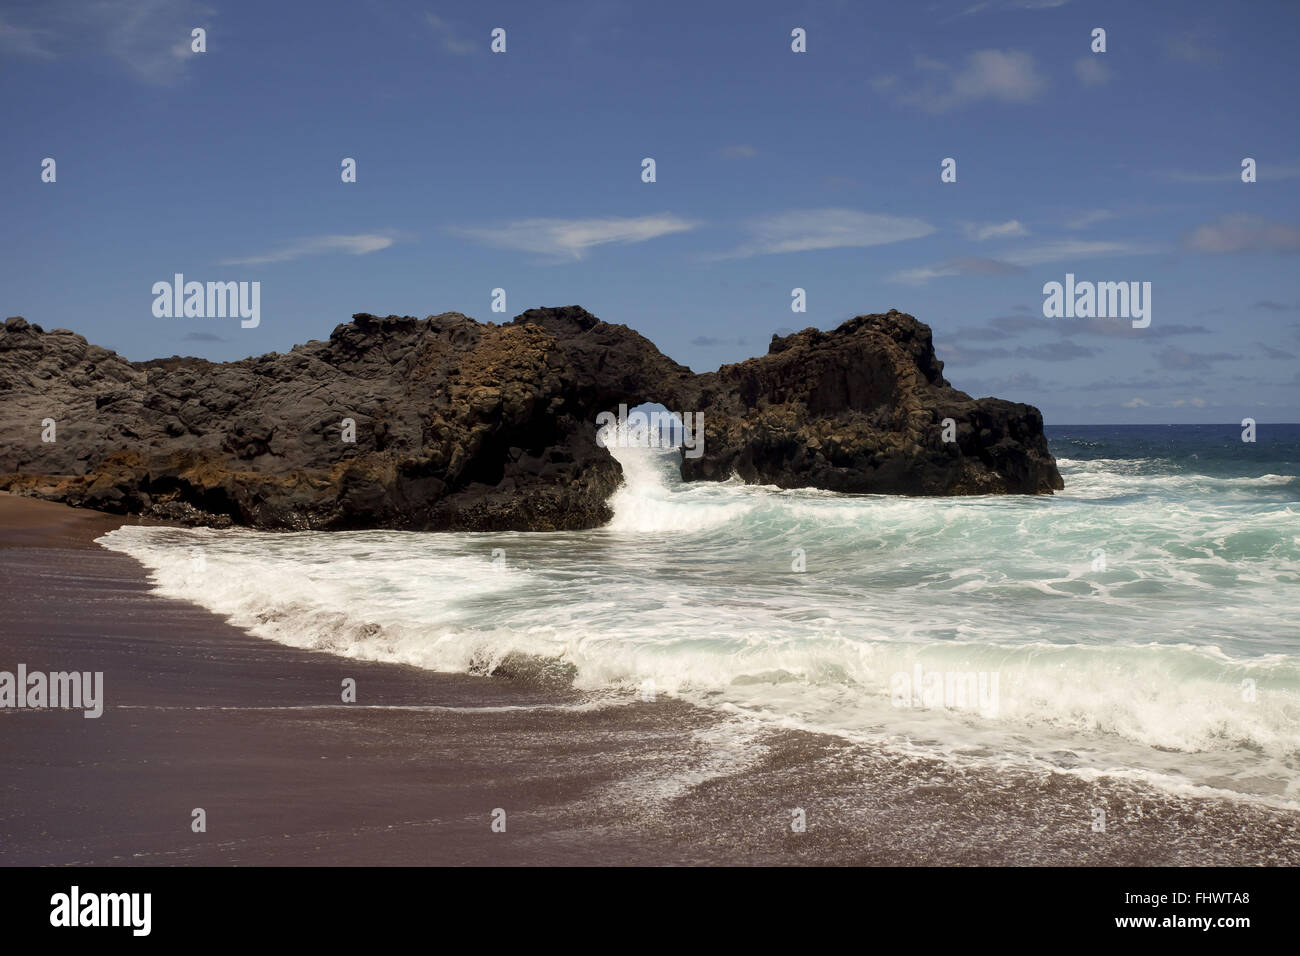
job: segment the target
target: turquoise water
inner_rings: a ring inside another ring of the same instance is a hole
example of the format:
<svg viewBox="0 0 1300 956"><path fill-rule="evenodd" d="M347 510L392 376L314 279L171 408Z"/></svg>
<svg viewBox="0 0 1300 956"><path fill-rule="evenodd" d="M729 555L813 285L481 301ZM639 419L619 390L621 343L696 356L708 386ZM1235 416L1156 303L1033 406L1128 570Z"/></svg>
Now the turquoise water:
<svg viewBox="0 0 1300 956"><path fill-rule="evenodd" d="M1253 445L1231 426L1099 427L1048 429L1067 487L1055 496L926 499L788 491L733 482L682 484L675 476L675 454L648 449L617 449L628 483L614 496L614 522L598 531L560 534L271 533L125 527L100 540L143 561L161 591L207 606L265 638L350 656L403 661L438 670L487 673L508 657L536 661L614 706L643 696L674 695L764 721L814 728L959 761L1141 776L1169 788L1210 787L1273 802L1300 806L1300 426L1262 426Z"/></svg>

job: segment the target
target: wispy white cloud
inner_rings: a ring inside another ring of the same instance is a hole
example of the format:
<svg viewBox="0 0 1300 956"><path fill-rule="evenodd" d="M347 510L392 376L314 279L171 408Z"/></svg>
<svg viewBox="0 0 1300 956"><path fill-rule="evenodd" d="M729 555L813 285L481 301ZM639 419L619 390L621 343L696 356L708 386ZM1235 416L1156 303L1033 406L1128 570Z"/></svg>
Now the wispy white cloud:
<svg viewBox="0 0 1300 956"><path fill-rule="evenodd" d="M50 41L49 31L31 26L22 26L0 19L0 53L27 59L51 59L56 55L47 45Z"/></svg>
<svg viewBox="0 0 1300 956"><path fill-rule="evenodd" d="M1027 267L1076 259L1155 254L1161 250L1157 247L1122 241L1065 239L1038 243L1000 257L1016 265Z"/></svg>
<svg viewBox="0 0 1300 956"><path fill-rule="evenodd" d="M934 265L904 270L890 277L892 281L910 284L922 284L936 278L964 275L1002 275L1023 272L1023 268L1008 262L995 259L971 257L956 257Z"/></svg>
<svg viewBox="0 0 1300 956"><path fill-rule="evenodd" d="M1274 359L1285 360L1295 360L1297 357L1296 353L1290 350L1276 347L1263 342L1257 342L1256 344L1266 357Z"/></svg>
<svg viewBox="0 0 1300 956"><path fill-rule="evenodd" d="M1052 9L1066 5L1070 0L979 0L981 1L970 5L961 10L955 17L949 17L950 20L959 17L971 16L988 12L1003 12L1011 10L1029 10Z"/></svg>
<svg viewBox="0 0 1300 956"><path fill-rule="evenodd" d="M1036 362L1069 362L1084 358L1091 358L1100 353L1098 349L1071 342L1058 341L1029 346L1019 346L1013 349L1001 347L985 348L975 348L954 345L947 342L938 342L935 347L946 363L951 362L966 367L1001 359L1028 359Z"/></svg>
<svg viewBox="0 0 1300 956"><path fill-rule="evenodd" d="M1157 356L1157 361L1161 367L1172 370L1197 371L1208 371L1213 363L1224 361L1235 361L1240 360L1240 356L1234 354L1218 352L1214 353L1198 353L1189 351L1176 346L1167 346Z"/></svg>
<svg viewBox="0 0 1300 956"><path fill-rule="evenodd" d="M897 102L937 113L983 100L1020 104L1033 102L1048 86L1047 79L1039 72L1033 56L1024 51L987 49L969 53L960 68L955 68L939 61L917 56L914 64L916 71L913 81L900 88L896 77L878 77L873 84L878 91L889 94L894 91Z"/></svg>
<svg viewBox="0 0 1300 956"><path fill-rule="evenodd" d="M1106 84L1111 78L1110 68L1104 63L1102 55L1093 54L1074 61L1074 72L1077 78L1084 86L1093 87Z"/></svg>
<svg viewBox="0 0 1300 956"><path fill-rule="evenodd" d="M758 156L758 151L755 147L745 144L740 144L723 148L719 151L719 155L725 159L749 159Z"/></svg>
<svg viewBox="0 0 1300 956"><path fill-rule="evenodd" d="M1052 322L1051 327L1059 336L1070 337L1083 335L1113 338L1139 338L1147 342L1167 340L1171 338L1212 334L1212 330L1204 326L1179 323L1162 323L1147 329L1134 329L1129 320L1110 318L1075 319L1068 323Z"/></svg>
<svg viewBox="0 0 1300 956"><path fill-rule="evenodd" d="M934 227L917 218L868 213L850 209L829 208L793 211L752 220L745 226L750 238L738 248L710 257L716 259L737 259L769 254L799 252L849 247L866 247L887 244L926 236L934 232Z"/></svg>
<svg viewBox="0 0 1300 956"><path fill-rule="evenodd" d="M1119 241L1094 241L1065 239L1042 242L998 254L996 258L953 258L937 264L901 271L890 277L891 281L912 284L922 284L936 278L964 275L996 275L1017 273L1034 266L1080 259L1150 254L1160 251L1154 247Z"/></svg>
<svg viewBox="0 0 1300 956"><path fill-rule="evenodd" d="M949 331L964 341L987 341L1004 342L1026 334L1048 332L1062 338L1072 338L1078 336L1110 338L1139 338L1146 342L1212 334L1212 330L1203 326L1178 323L1162 323L1143 330L1133 329L1130 320L1103 318L1080 318L1067 323L1047 319L1039 312L1026 312L994 317L983 326L967 326Z"/></svg>
<svg viewBox="0 0 1300 956"><path fill-rule="evenodd" d="M221 260L223 265L257 265L289 261L309 256L336 253L362 255L388 248L396 241L393 236L381 234L358 234L354 235L326 235L296 240L270 252L258 255Z"/></svg>
<svg viewBox="0 0 1300 956"><path fill-rule="evenodd" d="M473 43L463 39L455 28L446 21L432 13L426 12L425 17L427 26L439 40L441 47L445 52L460 56L469 55L475 52L479 48Z"/></svg>
<svg viewBox="0 0 1300 956"><path fill-rule="evenodd" d="M1109 210L1103 209L1097 209L1082 213L1072 218L1065 223L1066 229L1081 230L1099 222L1107 221L1117 218L1117 214Z"/></svg>
<svg viewBox="0 0 1300 956"><path fill-rule="evenodd" d="M159 85L173 84L184 76L186 66L196 55L191 50L191 30L196 27L210 29L214 10L195 0L97 0L92 4L81 0L47 0L7 10L0 22L0 50L19 56L46 59L102 53L122 64L142 82Z"/></svg>
<svg viewBox="0 0 1300 956"><path fill-rule="evenodd" d="M584 258L588 250L601 245L613 243L639 243L666 235L692 230L700 224L671 214L664 213L639 217L574 219L538 218L512 221L496 226L474 227L452 227L449 232L492 246L576 260Z"/></svg>
<svg viewBox="0 0 1300 956"><path fill-rule="evenodd" d="M1163 42L1168 59L1201 64L1216 64L1224 58L1222 52L1203 39L1194 30L1166 36Z"/></svg>
<svg viewBox="0 0 1300 956"><path fill-rule="evenodd" d="M1223 216L1215 222L1200 226L1185 237L1184 244L1190 250L1206 253L1274 252L1287 253L1300 252L1300 227L1247 214L1231 214Z"/></svg>
<svg viewBox="0 0 1300 956"><path fill-rule="evenodd" d="M1001 223L962 223L963 231L967 238L976 241L986 241L992 239L1019 238L1030 235L1028 230L1019 220L1011 220Z"/></svg>

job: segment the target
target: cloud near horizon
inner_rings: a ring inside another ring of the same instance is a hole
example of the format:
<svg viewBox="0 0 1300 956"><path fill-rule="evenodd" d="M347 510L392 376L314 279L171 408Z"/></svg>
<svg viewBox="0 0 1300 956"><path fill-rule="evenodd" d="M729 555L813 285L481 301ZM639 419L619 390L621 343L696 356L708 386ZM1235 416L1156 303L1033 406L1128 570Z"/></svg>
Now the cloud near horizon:
<svg viewBox="0 0 1300 956"><path fill-rule="evenodd" d="M582 260L590 249L610 243L639 243L663 236L693 230L701 224L669 213L640 217L616 217L580 219L538 218L511 221L498 226L472 227L451 227L448 232L491 246L574 260Z"/></svg>
<svg viewBox="0 0 1300 956"><path fill-rule="evenodd" d="M393 236L381 234L359 234L355 235L329 235L306 238L289 243L274 251L259 255L221 260L221 265L257 265L288 261L310 256L339 252L355 255L362 255L388 248L396 241Z"/></svg>
<svg viewBox="0 0 1300 956"><path fill-rule="evenodd" d="M1300 228L1290 224L1279 222L1248 214L1230 214L1222 216L1214 222L1200 226L1185 237L1184 245L1193 251L1215 254L1250 252L1267 252L1294 253L1300 251Z"/></svg>
<svg viewBox="0 0 1300 956"><path fill-rule="evenodd" d="M1070 230L1079 230L1087 228L1097 223L1118 218L1115 212L1105 209L1095 209L1078 214L1065 223L1065 227Z"/></svg>
<svg viewBox="0 0 1300 956"><path fill-rule="evenodd" d="M744 225L751 238L736 249L709 257L713 259L738 259L762 255L853 247L866 247L893 243L926 236L936 232L934 227L918 218L869 213L843 208L792 211L752 220Z"/></svg>
<svg viewBox="0 0 1300 956"><path fill-rule="evenodd" d="M1235 361L1241 359L1238 355L1220 352L1212 353L1196 353L1174 346L1167 346L1157 356L1157 361L1162 368L1174 370L1208 372L1213 363L1224 361Z"/></svg>
<svg viewBox="0 0 1300 956"><path fill-rule="evenodd" d="M1098 349L1071 342L1056 341L1030 346L1019 346L1012 350L1004 347L974 348L960 346L947 342L936 343L936 350L946 363L952 363L966 368L999 359L1027 359L1036 362L1067 362L1085 358L1091 358L1100 353Z"/></svg>
<svg viewBox="0 0 1300 956"><path fill-rule="evenodd" d="M1029 235L1029 230L1018 220L1013 219L1002 223L963 223L963 230L967 238L976 241L985 241L991 239L1024 237Z"/></svg>
<svg viewBox="0 0 1300 956"><path fill-rule="evenodd" d="M720 157L726 159L748 159L755 158L758 154L758 150L751 145L745 144L739 144L722 148L719 152Z"/></svg>
<svg viewBox="0 0 1300 956"><path fill-rule="evenodd" d="M1071 259L1153 254L1159 251L1157 248L1124 241L1063 239L1035 244L1002 257L1012 264L1024 267L1067 261Z"/></svg>
<svg viewBox="0 0 1300 956"><path fill-rule="evenodd" d="M1005 275L1023 272L1023 268L1001 260L977 257L955 257L931 266L927 266L901 271L890 277L890 281L912 284L921 284L936 278L966 275Z"/></svg>
<svg viewBox="0 0 1300 956"><path fill-rule="evenodd" d="M1156 248L1120 241L1065 239L1038 243L1005 253L995 258L958 257L933 265L900 271L890 277L890 281L911 284L921 284L936 278L964 275L995 275L1021 272L1029 267L1078 259L1149 254L1157 252Z"/></svg>
<svg viewBox="0 0 1300 956"><path fill-rule="evenodd" d="M970 341L987 341L1004 342L1028 333L1049 333L1061 338L1071 338L1075 336L1090 336L1114 339L1133 339L1155 342L1177 337L1209 335L1214 331L1204 326L1179 323L1162 323L1146 329L1134 329L1128 319L1094 318L1082 318L1067 320L1049 319L1034 311L995 317L983 325L955 327L947 330L946 334L962 343Z"/></svg>

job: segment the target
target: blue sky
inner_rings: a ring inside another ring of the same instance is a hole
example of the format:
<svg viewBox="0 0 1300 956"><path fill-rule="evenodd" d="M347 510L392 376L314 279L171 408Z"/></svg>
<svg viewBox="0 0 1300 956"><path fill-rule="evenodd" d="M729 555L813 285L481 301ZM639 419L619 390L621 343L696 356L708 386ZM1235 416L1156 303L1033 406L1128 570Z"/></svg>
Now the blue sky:
<svg viewBox="0 0 1300 956"><path fill-rule="evenodd" d="M576 304L644 333L671 357L702 371L765 352L770 334L897 307L928 323L957 388L1037 404L1050 423L1300 421L1300 129L1296 107L1300 4L1017 0L899 3L651 2L412 3L387 0L301 4L41 0L0 5L0 308L51 328L66 327L136 360L177 353L227 360L325 337L355 311L423 315L451 311L500 322L532 306ZM1080 280L1151 282L1152 324L1043 318L1043 285L1070 272ZM261 281L261 325L243 330L236 319L154 318L151 287L179 272L196 281ZM1240 182L1242 158L1256 159L1258 182ZM507 314L489 311L495 287L507 290ZM357 183L341 182L342 158L356 158ZM791 312L792 288L806 289L807 314ZM957 182L940 182L940 161L957 160ZM206 29L206 53L190 51L191 28ZM807 53L791 52L793 28L807 30ZM1093 28L1106 29L1106 53L1091 53ZM40 181L44 157L56 159L57 182ZM495 27L506 29L506 53L489 51ZM656 182L642 182L642 158L656 159Z"/></svg>

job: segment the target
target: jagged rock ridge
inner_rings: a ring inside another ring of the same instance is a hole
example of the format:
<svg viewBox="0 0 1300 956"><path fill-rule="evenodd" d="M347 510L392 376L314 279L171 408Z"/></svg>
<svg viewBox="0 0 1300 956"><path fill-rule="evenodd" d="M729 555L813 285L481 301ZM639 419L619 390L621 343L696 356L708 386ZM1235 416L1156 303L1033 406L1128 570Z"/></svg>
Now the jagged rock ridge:
<svg viewBox="0 0 1300 956"><path fill-rule="evenodd" d="M0 488L113 512L146 514L220 526L232 523L270 529L383 527L440 530L549 530L593 528L611 518L607 501L622 479L617 462L595 442L597 413L651 401L704 415L704 454L683 460L684 480L716 480L738 474L747 481L846 492L916 494L1048 493L1063 486L1034 407L990 398L975 400L947 384L927 326L900 312L861 316L828 333L812 329L773 339L768 354L700 375L666 357L644 336L573 307L530 310L503 325L480 323L456 312L420 319L359 313L324 340L229 364L177 357L134 364L68 330L47 331L13 317L0 330ZM944 418L956 421L956 442L941 440ZM342 421L355 421L355 444L342 441ZM41 441L45 419L55 420L55 442Z"/></svg>

